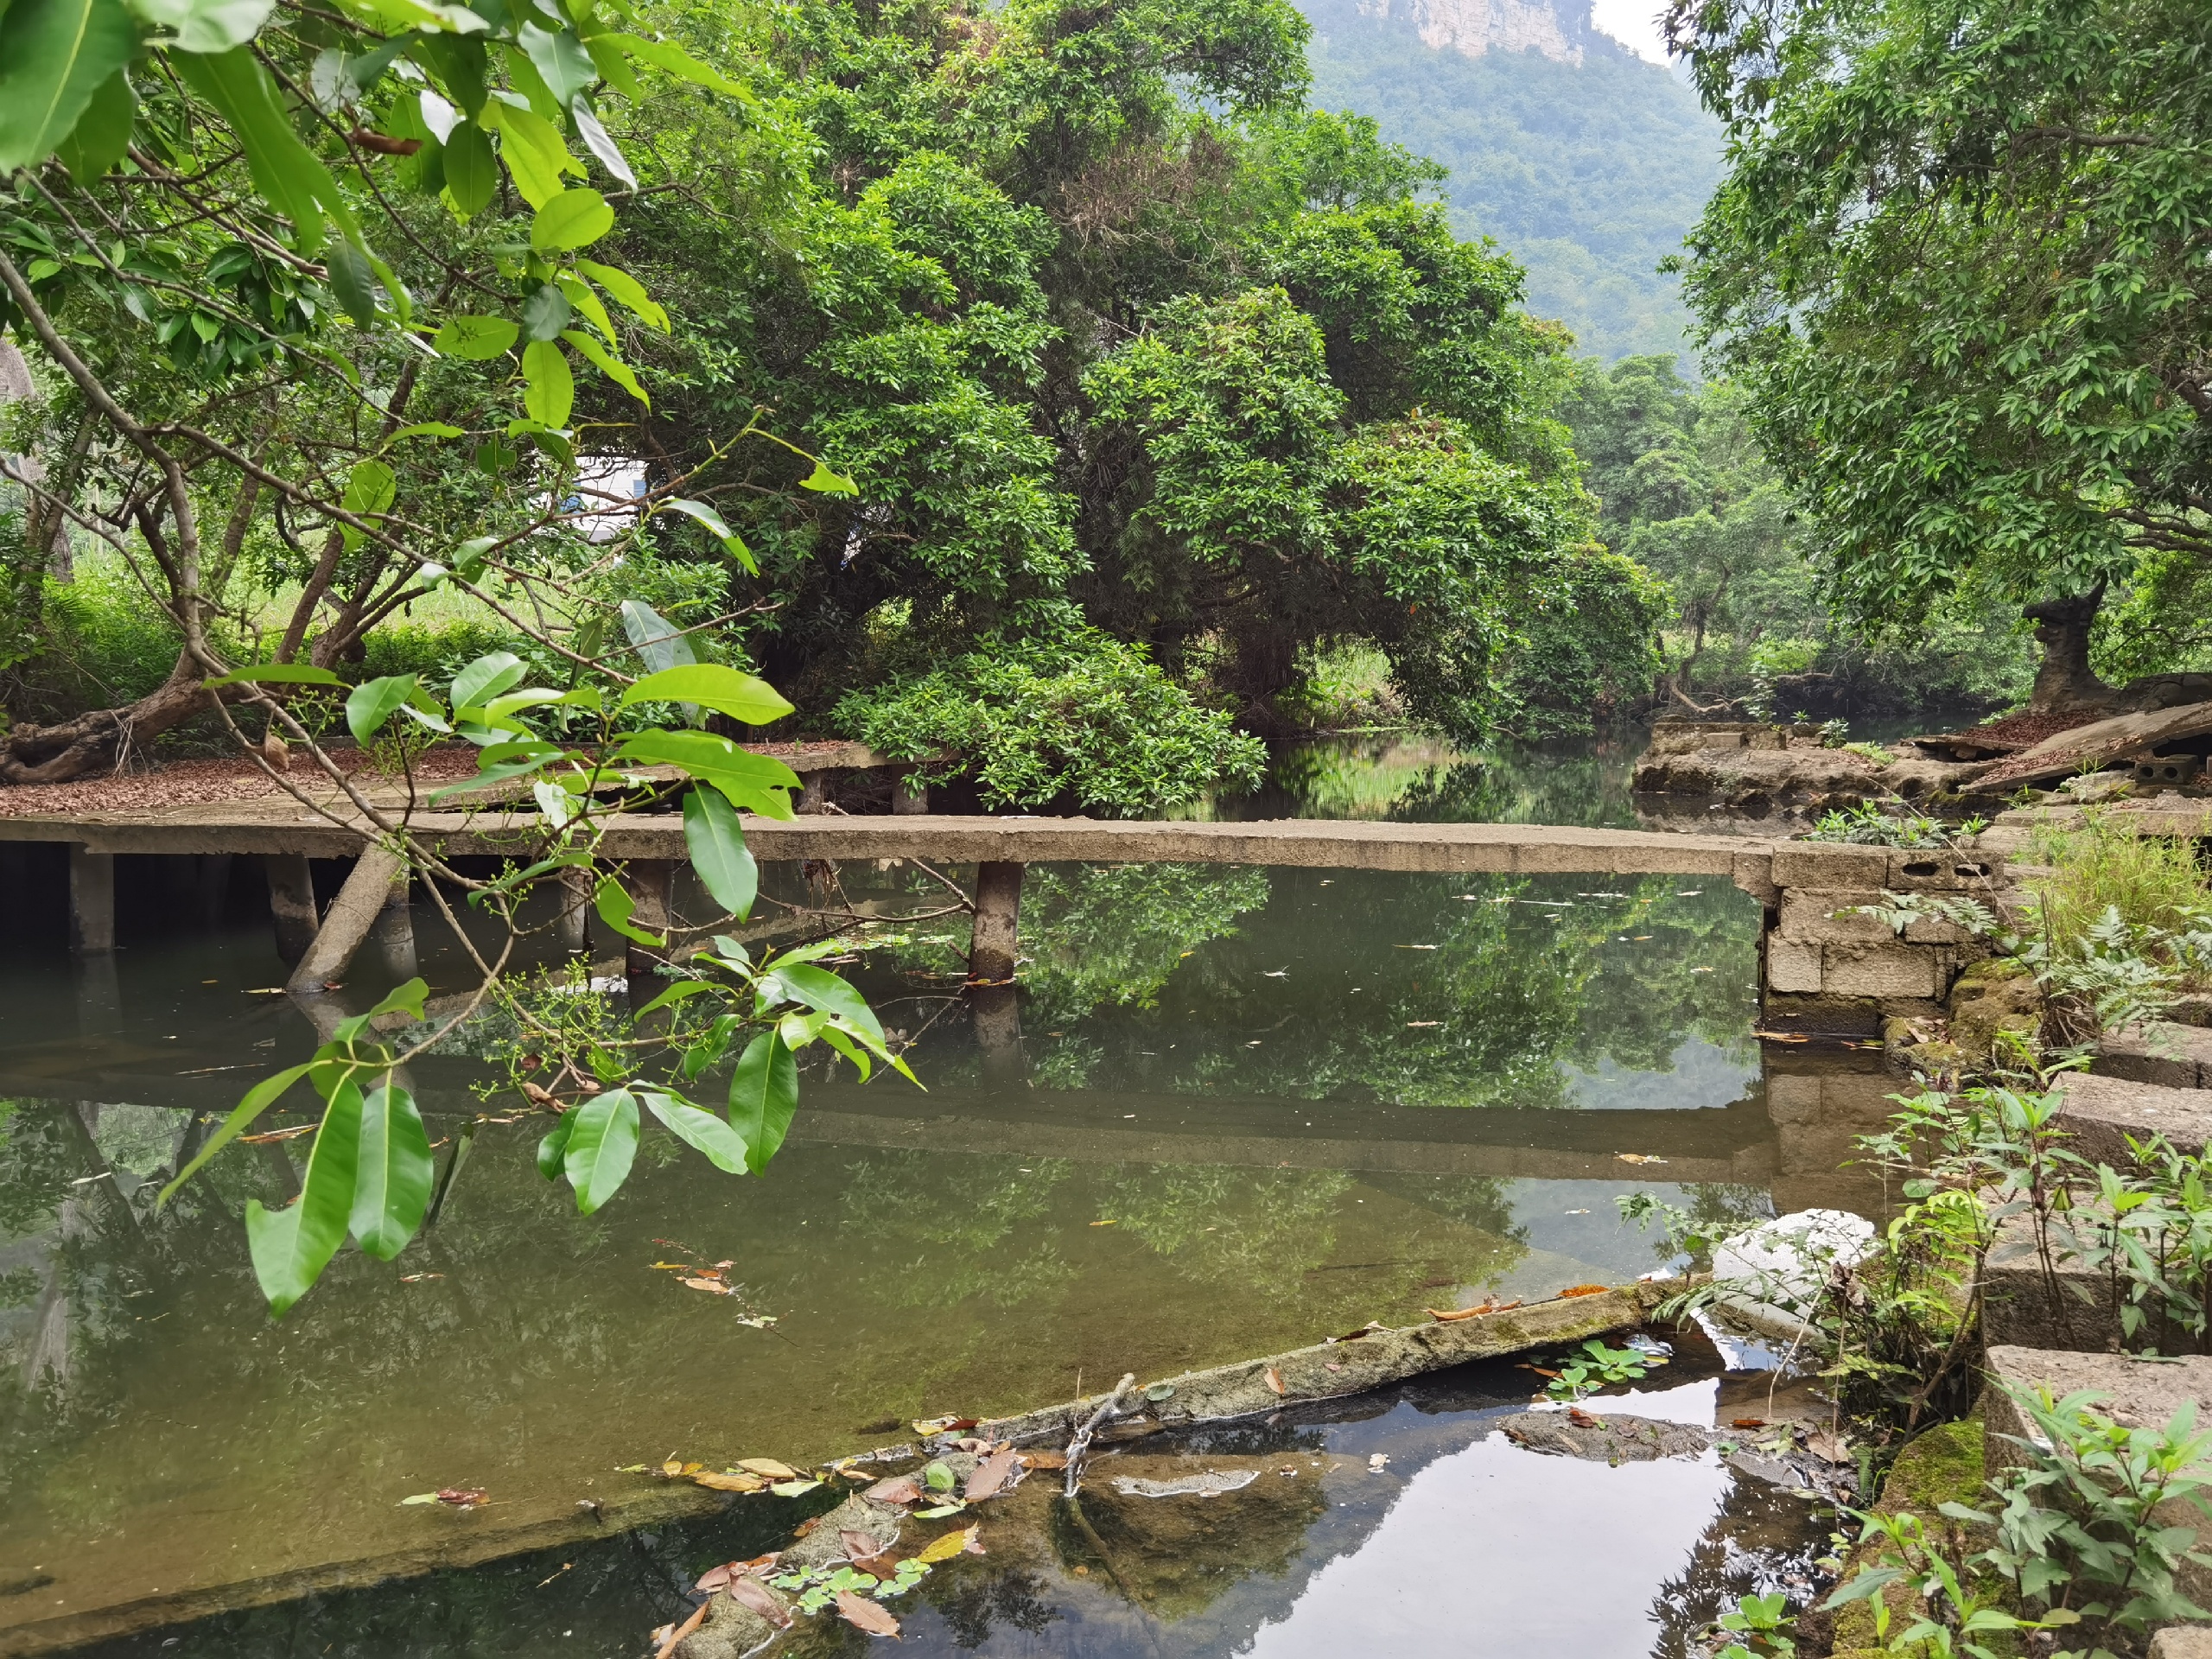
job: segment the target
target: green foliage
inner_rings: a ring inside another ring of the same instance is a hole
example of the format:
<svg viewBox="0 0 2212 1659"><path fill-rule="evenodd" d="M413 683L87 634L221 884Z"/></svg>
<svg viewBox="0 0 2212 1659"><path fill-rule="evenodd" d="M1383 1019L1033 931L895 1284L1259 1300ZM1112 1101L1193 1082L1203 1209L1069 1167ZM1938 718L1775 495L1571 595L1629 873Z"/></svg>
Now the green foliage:
<svg viewBox="0 0 2212 1659"><path fill-rule="evenodd" d="M1690 319L1674 281L1657 271L1662 258L1676 251L1719 174L1720 137L1690 92L1664 67L1645 62L1593 32L1581 38L1579 63L1496 47L1478 58L1422 42L1411 20L1360 10L1348 0L1307 0L1315 103L1372 116L1388 138L1442 164L1435 187L1449 203L1456 234L1495 237L1528 268L1530 307L1538 315L1564 321L1580 349L1609 360L1633 353L1678 354Z"/></svg>
<svg viewBox="0 0 2212 1659"><path fill-rule="evenodd" d="M1600 1387L1642 1380L1654 1366L1667 1363L1665 1357L1633 1347L1615 1349L1593 1338L1557 1362L1559 1373L1547 1382L1547 1394L1554 1400L1574 1402L1586 1397Z"/></svg>
<svg viewBox="0 0 2212 1659"><path fill-rule="evenodd" d="M1694 701L1720 695L1768 717L1812 709L1869 712L1963 702L2007 702L2025 695L2029 675L2025 645L2009 621L1969 607L1949 607L1922 620L1923 631L1909 641L1872 643L1824 603L1809 556L1815 540L1753 434L1743 388L1723 382L1699 387L1681 378L1670 357L1634 357L1607 368L1584 361L1563 410L1600 506L1601 531L1610 545L1664 579L1670 590L1663 662L1674 684Z"/></svg>
<svg viewBox="0 0 2212 1659"><path fill-rule="evenodd" d="M1834 810L1822 815L1803 837L1810 841L1886 846L1904 849L1936 849L1953 846L1963 832L1958 826L1906 811L1892 812L1881 803L1866 802L1855 807Z"/></svg>
<svg viewBox="0 0 2212 1659"><path fill-rule="evenodd" d="M1670 25L1707 103L1728 122L1732 165L1691 242L1688 289L1719 365L1747 390L1752 421L1810 524L1839 609L1866 624L1911 628L1945 599L2081 594L2160 550L2200 563L2207 554L2206 296L2198 239L2212 206L2204 67L2212 18L2184 0L1852 0L1821 5L1722 0L1674 8Z"/></svg>
<svg viewBox="0 0 2212 1659"><path fill-rule="evenodd" d="M1234 734L1225 716L1198 707L1148 661L1141 649L1088 632L1065 645L1030 645L969 652L872 690L853 692L836 706L837 727L893 759L918 762L910 777L925 783L971 775L987 805L1037 807L1064 800L1088 810L1128 810L1187 804L1215 788L1251 788L1263 770L1264 752L1255 740Z"/></svg>

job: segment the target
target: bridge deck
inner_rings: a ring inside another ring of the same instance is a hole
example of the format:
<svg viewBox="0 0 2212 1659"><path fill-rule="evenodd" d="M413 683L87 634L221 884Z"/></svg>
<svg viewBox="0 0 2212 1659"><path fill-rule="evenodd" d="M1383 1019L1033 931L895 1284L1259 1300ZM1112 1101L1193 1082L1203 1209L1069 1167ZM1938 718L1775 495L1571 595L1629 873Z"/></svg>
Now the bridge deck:
<svg viewBox="0 0 2212 1659"><path fill-rule="evenodd" d="M747 817L744 830L757 856L767 860L923 857L948 861L1205 862L1414 871L1611 874L1726 877L1755 892L1766 885L1776 842L1735 836L1507 823L1415 823L1310 819L1250 822L1105 821L1084 818L822 814L785 822ZM0 841L60 842L102 854L301 854L319 857L354 857L365 838L349 803L325 817L285 797L143 810L0 817ZM540 826L535 814L415 812L410 827L448 855L520 853ZM682 818L672 814L620 814L609 818L602 850L611 858L685 859Z"/></svg>

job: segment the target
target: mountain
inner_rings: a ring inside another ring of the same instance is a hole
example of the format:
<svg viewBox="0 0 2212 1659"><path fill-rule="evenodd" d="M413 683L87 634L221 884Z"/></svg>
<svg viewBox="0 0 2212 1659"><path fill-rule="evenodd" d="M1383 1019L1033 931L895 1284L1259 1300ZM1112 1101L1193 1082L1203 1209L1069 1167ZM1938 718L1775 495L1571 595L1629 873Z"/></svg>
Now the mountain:
<svg viewBox="0 0 2212 1659"><path fill-rule="evenodd" d="M1445 192L1460 236L1490 235L1528 268L1529 308L1567 323L1583 352L1611 360L1630 354L1685 353L1688 317L1675 278L1657 274L1657 261L1678 249L1720 175L1720 129L1674 73L1639 58L1594 28L1585 0L1304 0L1314 31L1309 48L1315 105L1373 118L1386 137L1451 168Z"/></svg>

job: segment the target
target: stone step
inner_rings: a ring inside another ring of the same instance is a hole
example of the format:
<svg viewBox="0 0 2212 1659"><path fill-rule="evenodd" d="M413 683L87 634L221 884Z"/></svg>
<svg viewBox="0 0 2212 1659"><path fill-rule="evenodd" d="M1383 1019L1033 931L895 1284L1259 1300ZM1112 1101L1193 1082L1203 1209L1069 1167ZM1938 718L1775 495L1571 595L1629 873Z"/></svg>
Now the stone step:
<svg viewBox="0 0 2212 1659"><path fill-rule="evenodd" d="M2161 1020L2107 1034L2101 1041L2090 1070L2096 1075L2182 1090L2212 1090L2212 1031L2196 1025Z"/></svg>
<svg viewBox="0 0 2212 1659"><path fill-rule="evenodd" d="M2065 1096L2059 1125L2075 1136L2069 1149L2094 1160L2124 1170L2133 1163L2127 1144L2130 1136L2143 1141L2158 1133L2178 1151L2200 1155L2212 1135L2212 1089L2174 1087L2078 1071L2063 1075L2057 1086Z"/></svg>

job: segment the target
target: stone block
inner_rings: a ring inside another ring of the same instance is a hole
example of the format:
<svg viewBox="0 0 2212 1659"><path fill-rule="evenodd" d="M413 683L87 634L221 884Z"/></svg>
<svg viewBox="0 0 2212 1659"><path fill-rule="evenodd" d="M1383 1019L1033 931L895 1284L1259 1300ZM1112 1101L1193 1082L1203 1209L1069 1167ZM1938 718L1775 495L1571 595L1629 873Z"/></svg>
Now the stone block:
<svg viewBox="0 0 2212 1659"><path fill-rule="evenodd" d="M1792 842L1775 848L1770 877L1778 887L1860 891L1880 888L1885 882L1890 861L1887 849L1848 844Z"/></svg>
<svg viewBox="0 0 2212 1659"><path fill-rule="evenodd" d="M1969 942L1975 937L1967 930L1955 924L1935 918L1916 918L1907 924L1905 930L1901 937L1904 942L1914 944L1951 945Z"/></svg>
<svg viewBox="0 0 2212 1659"><path fill-rule="evenodd" d="M2126 1143L2131 1136L2139 1141L2161 1134L2177 1150L2201 1154L2212 1134L2212 1090L2175 1088L2075 1071L2062 1075L2057 1086L2064 1096L2058 1123L2075 1137L2070 1148L2088 1159L2124 1169L2133 1162Z"/></svg>
<svg viewBox="0 0 2212 1659"><path fill-rule="evenodd" d="M1940 849L1892 849L1888 852L1885 886L1895 892L1986 891L2003 881L2003 860L1978 851L1963 853Z"/></svg>
<svg viewBox="0 0 2212 1659"><path fill-rule="evenodd" d="M1993 1384L1984 1395L1986 1471L1991 1478L2028 1461L2030 1453L2015 1440L2036 1439L2004 1386L2046 1389L2056 1398L2086 1389L2107 1396L2095 1408L2126 1427L2151 1427L2165 1424L2183 1404L2212 1399L2212 1357L2193 1356L2157 1363L2142 1363L2126 1356L2042 1351L2014 1345L1993 1345L1986 1351L1985 1364ZM2160 1525L2191 1528L2202 1541L2212 1535L2212 1522L2189 1500L2178 1497L2158 1507L2152 1517ZM2202 1607L2212 1594L2212 1569L2185 1560L2176 1573L2177 1588Z"/></svg>
<svg viewBox="0 0 2212 1659"><path fill-rule="evenodd" d="M1883 902L1878 892L1853 889L1822 889L1792 887L1782 891L1778 931L1783 939L1821 943L1882 943L1894 937L1889 926L1877 916L1835 913Z"/></svg>
<svg viewBox="0 0 2212 1659"><path fill-rule="evenodd" d="M1833 995L1821 993L1793 993L1778 990L1770 985L1762 1001L1760 1017L1764 1027L1778 1031L1816 1033L1830 1035L1872 1037L1879 1034L1880 1015L1875 1001L1870 997Z"/></svg>
<svg viewBox="0 0 2212 1659"><path fill-rule="evenodd" d="M1778 938L1769 938L1765 948L1767 988L1771 991L1794 993L1820 993L1823 988L1822 948L1819 944Z"/></svg>
<svg viewBox="0 0 2212 1659"><path fill-rule="evenodd" d="M2038 1246L2032 1216L2021 1212L2000 1221L1983 1269L1983 1335L1986 1344L2095 1353L2113 1352L2121 1346L2119 1295L2107 1274L2095 1270L2067 1249L2062 1223L2054 1222L2048 1263Z"/></svg>
<svg viewBox="0 0 2212 1659"><path fill-rule="evenodd" d="M2170 1625L2153 1633L2149 1649L2149 1659L2212 1659L2212 1626L2199 1624Z"/></svg>
<svg viewBox="0 0 2212 1659"><path fill-rule="evenodd" d="M2212 1032L2192 1025L2153 1020L2128 1030L2107 1033L2100 1043L2090 1069L2097 1075L2183 1090L2212 1089Z"/></svg>
<svg viewBox="0 0 2212 1659"><path fill-rule="evenodd" d="M1938 964L1934 949L1897 942L1879 944L1831 944L1821 946L1822 970L1821 989L1831 994L1884 998L1927 999L1938 994Z"/></svg>

